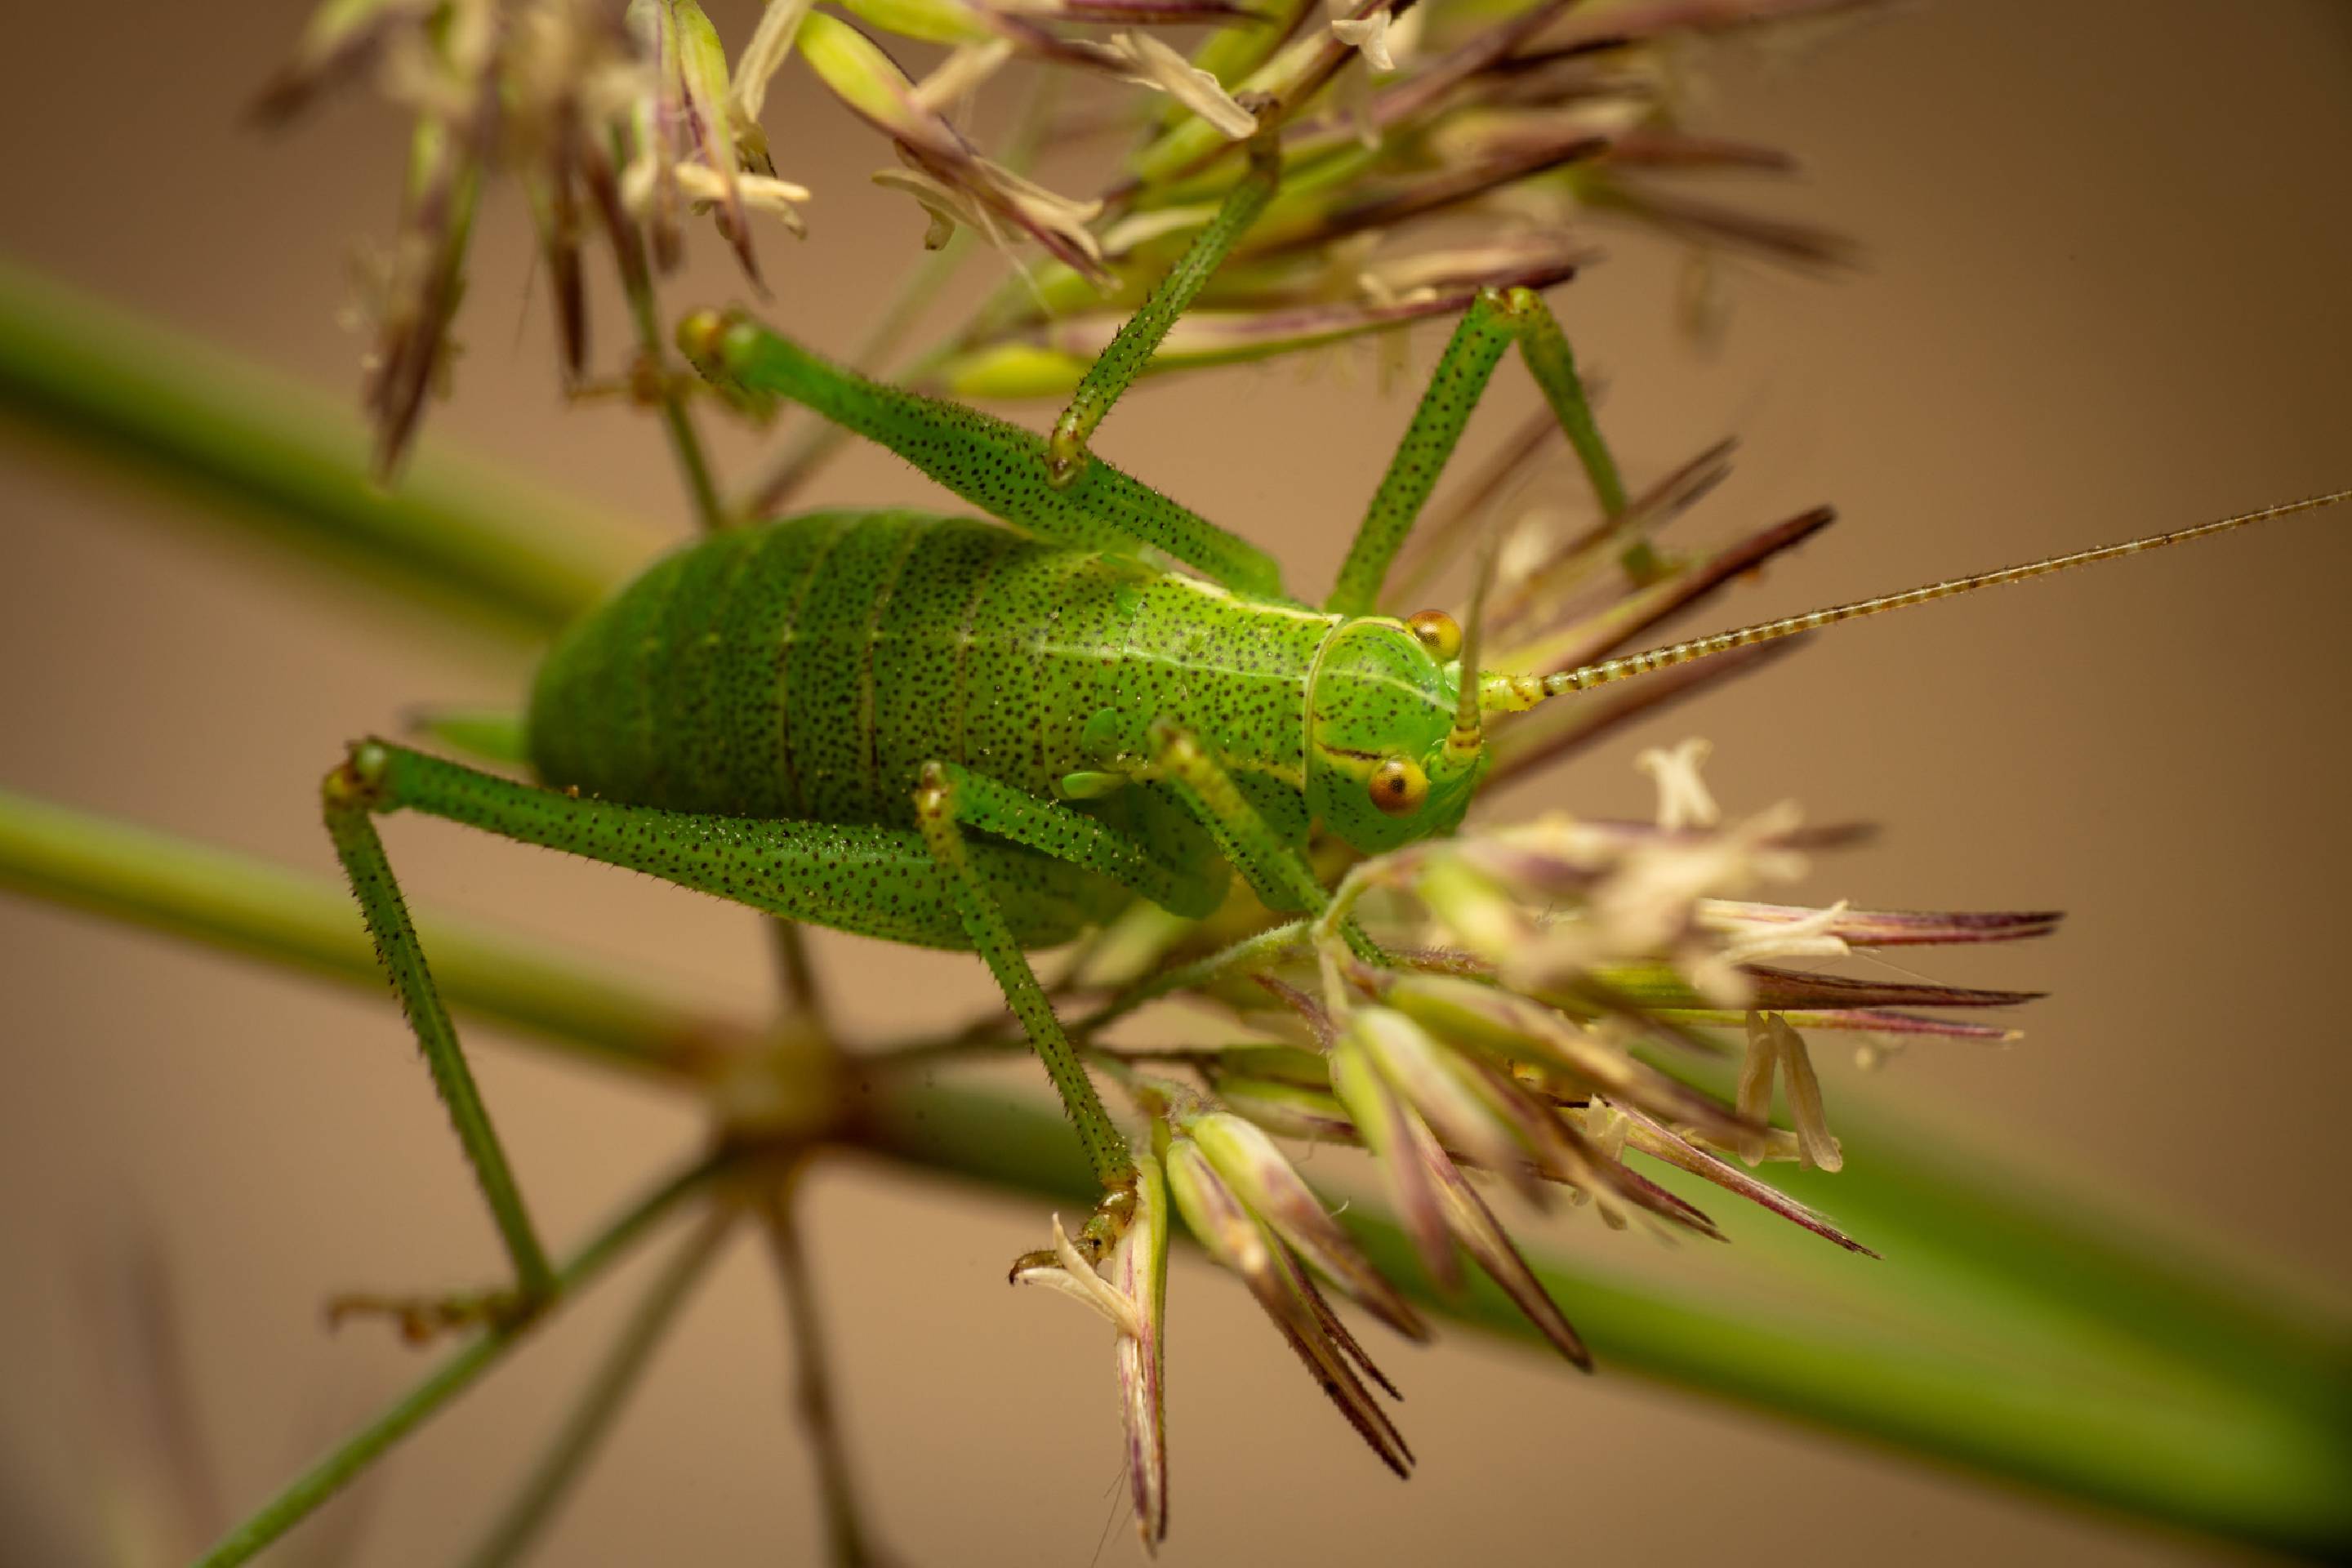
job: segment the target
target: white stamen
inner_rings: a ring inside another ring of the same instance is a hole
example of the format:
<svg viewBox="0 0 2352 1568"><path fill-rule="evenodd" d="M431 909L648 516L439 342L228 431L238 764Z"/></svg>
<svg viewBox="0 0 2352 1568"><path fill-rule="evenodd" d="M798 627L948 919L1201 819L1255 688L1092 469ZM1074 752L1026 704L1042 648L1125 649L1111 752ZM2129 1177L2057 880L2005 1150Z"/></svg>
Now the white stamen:
<svg viewBox="0 0 2352 1568"><path fill-rule="evenodd" d="M1830 907L1811 912L1797 921L1764 923L1726 921L1716 927L1732 937L1722 950L1723 959L1733 963L1748 963L1790 957L1842 957L1849 955L1852 948L1832 930L1850 907L1850 900L1840 900ZM1702 923L1716 924L1702 914Z"/></svg>
<svg viewBox="0 0 2352 1568"><path fill-rule="evenodd" d="M736 192L745 206L773 214L797 233L805 231L795 205L810 200L813 193L805 186L771 176L740 173L735 178ZM677 163L673 171L678 186L690 200L717 203L726 199L728 183L715 171L702 163Z"/></svg>
<svg viewBox="0 0 2352 1568"><path fill-rule="evenodd" d="M993 216L960 191L918 170L884 168L871 177L874 184L912 195L931 216L931 226L925 237L925 248L935 250L944 246L959 224L971 228L999 250L1006 247L1003 234Z"/></svg>
<svg viewBox="0 0 2352 1568"><path fill-rule="evenodd" d="M1659 794L1657 826L1669 831L1714 826L1721 819L1719 810L1700 776L1699 768L1712 752L1711 743L1702 737L1689 737L1670 750L1646 749L1635 758L1635 765L1654 777Z"/></svg>
<svg viewBox="0 0 2352 1568"><path fill-rule="evenodd" d="M790 54L802 22L813 5L813 0L771 0L739 59L730 95L730 110L741 123L755 124L761 116L768 83Z"/></svg>
<svg viewBox="0 0 2352 1568"><path fill-rule="evenodd" d="M944 114L973 92L1010 59L1014 49L1011 39L998 38L957 47L938 67L913 88L911 97L920 106L935 113Z"/></svg>
<svg viewBox="0 0 2352 1568"><path fill-rule="evenodd" d="M1140 1341L1146 1329L1136 1303L1106 1282L1078 1251L1055 1214L1052 1220L1055 1247L1061 1268L1034 1267L1019 1271L1016 1277L1021 1283L1047 1286L1088 1305L1113 1325L1121 1335Z"/></svg>
<svg viewBox="0 0 2352 1568"><path fill-rule="evenodd" d="M1397 68L1390 49L1388 38L1390 21L1389 13L1383 8L1361 19L1338 19L1329 24L1332 35L1341 43L1357 48L1363 57L1369 68L1377 72L1391 72Z"/></svg>
<svg viewBox="0 0 2352 1568"><path fill-rule="evenodd" d="M1212 72L1197 68L1165 42L1143 33L1124 33L1111 39L1112 47L1137 68L1129 80L1163 91L1193 111L1229 139L1243 140L1256 131L1256 116L1234 100Z"/></svg>
<svg viewBox="0 0 2352 1568"><path fill-rule="evenodd" d="M1414 9L1400 20L1393 17L1391 5L1384 5L1360 18L1347 14L1355 8L1345 0L1326 0L1330 31L1337 41L1358 49L1371 72L1387 73L1396 70L1400 59L1411 54L1420 33L1420 11Z"/></svg>
<svg viewBox="0 0 2352 1568"><path fill-rule="evenodd" d="M1051 231L1098 265L1103 260L1099 243L1085 226L1101 214L1101 200L1080 200L1065 196L1027 180L986 159L972 159L973 174L1030 221Z"/></svg>
<svg viewBox="0 0 2352 1568"><path fill-rule="evenodd" d="M1777 1013L1765 1020L1774 1037L1778 1059L1782 1068L1791 1116L1805 1163L1832 1173L1843 1168L1842 1149L1828 1129L1821 1089L1803 1037Z"/></svg>

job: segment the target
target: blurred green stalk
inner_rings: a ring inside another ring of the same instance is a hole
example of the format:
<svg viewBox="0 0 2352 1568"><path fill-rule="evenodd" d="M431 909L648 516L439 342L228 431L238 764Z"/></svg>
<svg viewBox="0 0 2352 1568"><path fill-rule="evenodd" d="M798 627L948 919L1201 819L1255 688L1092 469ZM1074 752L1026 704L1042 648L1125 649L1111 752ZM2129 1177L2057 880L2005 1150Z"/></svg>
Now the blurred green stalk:
<svg viewBox="0 0 2352 1568"><path fill-rule="evenodd" d="M568 1303L678 1205L722 1173L730 1161L715 1154L667 1179L614 1217L557 1270L556 1293L546 1311L483 1331L289 1483L278 1495L230 1530L197 1561L194 1568L236 1568L275 1542L373 1463L413 1429L465 1390L538 1328L541 1322Z"/></svg>
<svg viewBox="0 0 2352 1568"><path fill-rule="evenodd" d="M274 545L337 565L374 591L419 599L475 626L533 643L543 641L646 559L658 542L652 534L483 468L434 456L418 459L388 491L366 474L369 437L359 422L312 390L101 304L0 257L0 422L14 423L201 503L214 520L240 521Z"/></svg>
<svg viewBox="0 0 2352 1568"><path fill-rule="evenodd" d="M1626 1371L2152 1521L2336 1560L2352 1551L2352 1387L2343 1355L2301 1367L2314 1402L2281 1398L2261 1384L2234 1385L2200 1372L2193 1350L2163 1363L2053 1356L2029 1320L2004 1322L1995 1301L1912 1291L1902 1317L1858 1324L1835 1309L1811 1318L1611 1279L1528 1248L1528 1262L1590 1342L1602 1373ZM878 1080L856 1135L864 1145L904 1163L1076 1203L1094 1190L1065 1124L1047 1108L965 1089L922 1086L910 1076ZM1405 1232L1378 1205L1355 1198L1341 1216L1379 1268L1429 1309L1537 1349L1543 1342L1516 1307L1482 1275L1461 1298L1449 1298L1427 1277ZM1904 1273L1902 1264L1854 1258L1805 1237L1823 1265L1807 1273L1832 1299L1840 1279L1871 1269ZM1976 1250L1985 1237L1946 1236L1932 1264L2000 1272L2003 1258ZM1851 1161L1839 1184L1866 1184L1876 1175Z"/></svg>
<svg viewBox="0 0 2352 1568"><path fill-rule="evenodd" d="M349 890L332 883L166 834L40 801L0 786L0 886L249 956L371 987L383 982ZM536 1036L542 1042L602 1062L674 1079L688 1074L719 1040L720 1030L648 989L616 980L607 969L473 923L436 916L418 922L437 976L479 1017Z"/></svg>

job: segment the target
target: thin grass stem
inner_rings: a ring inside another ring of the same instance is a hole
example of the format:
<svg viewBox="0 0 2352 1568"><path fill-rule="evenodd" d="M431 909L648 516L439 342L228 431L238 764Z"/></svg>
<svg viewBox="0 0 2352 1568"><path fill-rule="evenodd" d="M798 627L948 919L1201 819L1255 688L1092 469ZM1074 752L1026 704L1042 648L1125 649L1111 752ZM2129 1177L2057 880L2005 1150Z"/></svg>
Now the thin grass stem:
<svg viewBox="0 0 2352 1568"><path fill-rule="evenodd" d="M787 1331L792 1349L796 1404L814 1452L825 1521L829 1555L836 1568L867 1568L887 1557L874 1547L872 1532L865 1524L839 1406L834 1393L832 1368L811 1266L799 1225L800 1180L796 1171L762 1205L762 1219L784 1300Z"/></svg>
<svg viewBox="0 0 2352 1568"><path fill-rule="evenodd" d="M0 788L0 887L310 973L377 988L383 980L349 892L330 880ZM416 921L442 986L455 1008L526 1032L538 1043L675 1082L705 1077L750 1030L712 1020L599 967L471 922L425 913Z"/></svg>
<svg viewBox="0 0 2352 1568"><path fill-rule="evenodd" d="M530 1550L600 1447L688 1297L719 1257L739 1215L732 1208L719 1207L709 1214L680 1246L641 1298L621 1332L512 1503L467 1561L470 1568L509 1568Z"/></svg>
<svg viewBox="0 0 2352 1568"><path fill-rule="evenodd" d="M221 1538L194 1568L236 1568L268 1546L498 1363L558 1306L576 1294L677 1206L734 1162L731 1154L710 1155L661 1184L614 1218L557 1271L555 1294L547 1310L522 1320L487 1330Z"/></svg>
<svg viewBox="0 0 2352 1568"><path fill-rule="evenodd" d="M708 534L726 527L730 520L722 503L687 402L686 382L674 373L661 327L659 308L643 232L621 206L617 184L608 176L588 181L614 251L622 287L638 342L641 363L700 529ZM628 160L615 135L612 166L625 167Z"/></svg>
<svg viewBox="0 0 2352 1568"><path fill-rule="evenodd" d="M1192 963L1173 967L1130 986L1070 1027L1074 1035L1085 1039L1114 1021L1175 992L1204 986L1236 969L1271 959L1293 946L1305 946L1309 935L1309 921L1297 919L1274 926Z"/></svg>
<svg viewBox="0 0 2352 1568"><path fill-rule="evenodd" d="M769 921L786 1019L809 1032L823 1033L826 1027L826 1013L821 978L809 949L804 930L798 922L776 919Z"/></svg>

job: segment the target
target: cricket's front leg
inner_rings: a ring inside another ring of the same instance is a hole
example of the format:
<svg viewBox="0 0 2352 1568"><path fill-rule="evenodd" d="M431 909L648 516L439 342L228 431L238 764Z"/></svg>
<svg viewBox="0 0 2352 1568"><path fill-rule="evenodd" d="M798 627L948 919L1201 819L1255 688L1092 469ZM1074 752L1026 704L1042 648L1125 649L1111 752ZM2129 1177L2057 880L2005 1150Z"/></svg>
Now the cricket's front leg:
<svg viewBox="0 0 2352 1568"><path fill-rule="evenodd" d="M738 312L699 311L681 322L678 339L688 356L720 385L790 398L851 431L900 455L933 479L987 513L1045 540L1076 548L1133 553L1139 546L1162 551L1237 593L1271 598L1282 595L1280 571L1269 555L1100 458L1057 468L1045 437L978 410L878 384L821 358Z"/></svg>
<svg viewBox="0 0 2352 1568"><path fill-rule="evenodd" d="M1320 915L1328 908L1330 898L1304 853L1282 837L1246 798L1222 761L1191 731L1162 719L1150 730L1153 774L1170 784L1269 910ZM1384 965L1389 959L1351 916L1339 922L1340 934L1360 960Z"/></svg>
<svg viewBox="0 0 2352 1568"><path fill-rule="evenodd" d="M1192 731L1163 719L1154 723L1149 732L1151 768L1156 776L1176 787L1179 796L1215 840L1220 850L1270 910L1320 914L1328 897L1303 855L1286 842L1243 794L1225 766Z"/></svg>
<svg viewBox="0 0 2352 1568"><path fill-rule="evenodd" d="M1604 515L1613 518L1628 506L1620 472L1591 414L1569 342L1549 308L1533 289L1485 290L1468 310L1444 350L1345 560L1326 608L1352 616L1375 613L1390 565L1403 545L1503 355L1515 343L1582 467Z"/></svg>
<svg viewBox="0 0 2352 1568"><path fill-rule="evenodd" d="M1144 372L1162 342L1264 212L1280 185L1281 153L1278 133L1266 120L1272 103L1255 100L1246 105L1260 116L1260 127L1247 145L1248 169L1181 258L1090 365L1048 438L1049 459L1055 484L1070 484L1090 460L1087 443L1117 400Z"/></svg>

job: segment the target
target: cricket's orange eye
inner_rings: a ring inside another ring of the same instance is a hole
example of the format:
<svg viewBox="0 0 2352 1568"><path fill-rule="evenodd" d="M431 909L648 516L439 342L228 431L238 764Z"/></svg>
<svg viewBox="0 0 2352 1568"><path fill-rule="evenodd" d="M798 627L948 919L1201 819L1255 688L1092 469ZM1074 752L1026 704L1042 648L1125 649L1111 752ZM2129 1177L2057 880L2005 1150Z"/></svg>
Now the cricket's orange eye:
<svg viewBox="0 0 2352 1568"><path fill-rule="evenodd" d="M1459 656L1463 642L1463 636L1459 626L1450 615L1439 610L1427 610L1413 615L1406 623L1408 628L1419 642L1441 663L1451 661Z"/></svg>
<svg viewBox="0 0 2352 1568"><path fill-rule="evenodd" d="M1418 810L1427 796L1428 782L1423 768L1407 757L1391 756L1380 763L1367 781L1367 789L1374 806L1388 816L1404 816Z"/></svg>

